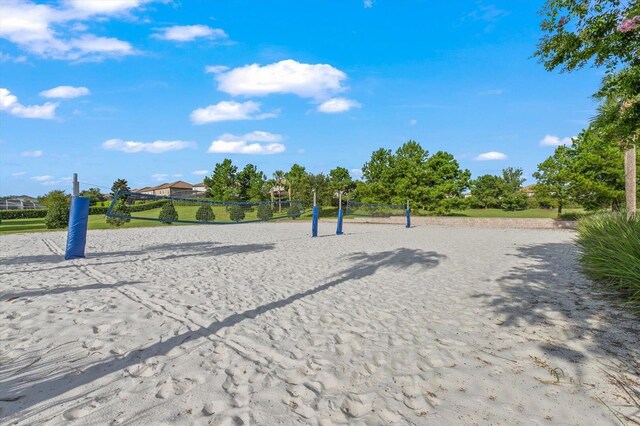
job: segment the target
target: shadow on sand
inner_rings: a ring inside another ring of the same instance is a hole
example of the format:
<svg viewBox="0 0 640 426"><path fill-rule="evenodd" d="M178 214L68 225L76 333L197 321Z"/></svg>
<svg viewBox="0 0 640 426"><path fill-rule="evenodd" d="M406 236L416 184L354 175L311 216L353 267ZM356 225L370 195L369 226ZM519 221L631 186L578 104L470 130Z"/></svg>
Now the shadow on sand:
<svg viewBox="0 0 640 426"><path fill-rule="evenodd" d="M86 260L116 257L148 256L167 253L166 258L172 258L188 256L210 256L229 255L246 253L259 252L275 248L275 243L256 244L225 245L222 243L207 241L200 242L170 243L146 246L136 250L124 250L108 252L88 252ZM64 264L50 269L69 267L76 266L64 260L62 255L52 254L44 254L42 255L16 256L0 260L0 266L5 265L19 265L30 264L53 265ZM32 271L39 271L36 268ZM177 256L175 253L181 253Z"/></svg>
<svg viewBox="0 0 640 426"><path fill-rule="evenodd" d="M268 303L243 312L233 314L222 320L198 329L177 335L165 341L159 341L145 348L133 351L122 357L111 357L82 367L81 372L72 371L54 372L50 374L44 374L40 371L40 376L13 374L8 373L19 371L27 371L19 363L26 364L28 359L35 359L39 356L43 358L42 354L34 353L19 358L23 361L11 360L0 365L0 402L0 416L8 416L17 415L23 421L40 411L30 408L40 403L58 397L71 390L88 384L103 377L156 356L163 355L190 339L206 338L224 328L231 327L245 320L251 320L272 310L283 308L301 299L315 295L344 283L352 283L356 285L358 280L371 276L384 267L398 270L413 267L428 269L437 267L444 256L434 252L402 248L396 250L373 253L355 253L348 258L354 265L328 277L329 281L323 284L292 295L286 298Z"/></svg>
<svg viewBox="0 0 640 426"><path fill-rule="evenodd" d="M596 292L590 282L579 271L575 246L569 243L550 243L520 247L515 255L526 265L513 268L499 280L502 290L499 295L491 294L477 294L472 297L484 299L494 312L503 320L502 328L516 328L524 326L543 326L560 328L566 337L566 341L540 341L539 346L549 357L577 364L587 358L596 358L607 361L611 367L640 378L640 322L606 298L604 294ZM579 345L586 348L587 354L568 348L569 341L579 341Z"/></svg>

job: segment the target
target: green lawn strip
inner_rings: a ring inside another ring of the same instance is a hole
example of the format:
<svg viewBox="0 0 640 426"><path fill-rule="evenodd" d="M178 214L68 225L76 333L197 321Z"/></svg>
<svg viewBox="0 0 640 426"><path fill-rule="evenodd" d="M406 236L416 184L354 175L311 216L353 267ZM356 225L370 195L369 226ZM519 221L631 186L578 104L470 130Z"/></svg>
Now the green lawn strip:
<svg viewBox="0 0 640 426"><path fill-rule="evenodd" d="M556 218L556 210L532 209L511 212L497 209L469 209L452 213L451 217L506 218ZM0 234L5 234L27 232L43 232L48 231L45 226L44 218L31 218L29 219L13 219L3 220L0 226ZM176 223L169 225L153 220L139 220L133 219L129 222L124 224L119 228L129 228L186 225L183 223ZM104 215L90 215L88 226L89 230L98 229L115 229L112 225L107 224ZM188 220L195 221L195 214L199 206L175 206L179 216L179 220ZM215 222L230 222L229 213L224 206L213 206L213 210L216 217ZM337 207L325 207L320 210L320 218L332 219L337 218ZM160 208L139 212L134 212L132 216L145 217L156 219L160 212ZM312 209L307 209L300 217L294 220L311 221ZM246 211L244 221L257 220L255 208L254 211ZM584 213L583 209L566 209L565 213ZM286 214L285 210L279 214L276 207L273 215ZM283 218L276 221L288 221L293 219ZM414 211L414 216L421 216Z"/></svg>

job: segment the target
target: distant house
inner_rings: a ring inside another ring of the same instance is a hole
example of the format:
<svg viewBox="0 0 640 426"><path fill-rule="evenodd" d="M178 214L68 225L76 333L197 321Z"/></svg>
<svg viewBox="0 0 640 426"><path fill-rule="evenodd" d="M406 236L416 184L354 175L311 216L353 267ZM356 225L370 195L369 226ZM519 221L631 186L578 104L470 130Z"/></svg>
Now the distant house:
<svg viewBox="0 0 640 426"><path fill-rule="evenodd" d="M204 194L208 189L208 187L203 183L200 183L193 185L193 192L198 193L195 195L204 195Z"/></svg>
<svg viewBox="0 0 640 426"><path fill-rule="evenodd" d="M535 185L530 185L523 187L522 190L527 196L528 197L530 198L535 196Z"/></svg>
<svg viewBox="0 0 640 426"><path fill-rule="evenodd" d="M170 183L166 183L153 187L146 187L134 190L132 192L148 195L165 196L187 197L198 196L203 196L208 189L204 183L200 183L193 185L184 181L178 181Z"/></svg>

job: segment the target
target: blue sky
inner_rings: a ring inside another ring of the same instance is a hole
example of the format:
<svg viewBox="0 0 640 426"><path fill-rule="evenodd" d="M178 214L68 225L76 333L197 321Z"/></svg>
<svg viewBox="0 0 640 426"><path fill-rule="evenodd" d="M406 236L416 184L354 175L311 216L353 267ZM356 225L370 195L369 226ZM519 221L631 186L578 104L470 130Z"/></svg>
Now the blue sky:
<svg viewBox="0 0 640 426"><path fill-rule="evenodd" d="M570 74L548 73L532 56L540 35L538 12L544 1L401 1L384 0L284 1L239 1L67 0L42 2L5 0L0 5L0 194L41 194L53 189L71 189L70 176L78 172L81 181L109 187L116 178L125 177L133 188L181 179L196 184L227 156L240 166L253 162L269 176L277 169L288 170L296 161L312 172L327 172L338 165L349 168L355 177L373 150L382 147L394 149L411 138L430 151L447 150L476 176L511 166L523 168L530 184L537 164L553 152L554 145L565 143L585 126L596 109L590 96L598 88L601 72L591 68Z"/></svg>

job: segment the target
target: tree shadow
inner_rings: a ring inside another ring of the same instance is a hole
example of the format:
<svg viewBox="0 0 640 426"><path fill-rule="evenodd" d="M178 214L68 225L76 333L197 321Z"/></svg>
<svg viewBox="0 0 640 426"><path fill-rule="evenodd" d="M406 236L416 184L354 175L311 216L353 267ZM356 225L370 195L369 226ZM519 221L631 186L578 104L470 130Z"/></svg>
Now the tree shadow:
<svg viewBox="0 0 640 426"><path fill-rule="evenodd" d="M141 283L143 281L123 281L112 284L106 284L98 283L79 286L67 286L46 288L28 289L23 289L16 292L9 291L0 295L0 302L7 301L11 301L20 298L28 298L48 295L63 294L69 292L76 292L90 290L110 289L113 288Z"/></svg>
<svg viewBox="0 0 640 426"><path fill-rule="evenodd" d="M371 276L381 269L386 268L397 270L413 267L425 269L435 268L445 256L435 252L403 248L371 254L362 252L350 255L346 259L354 264L328 277L330 281L298 293L293 294L286 298L261 305L246 311L232 314L223 320L214 322L207 326L177 335L165 341L161 340L145 348L133 351L122 357L115 356L83 366L81 370L67 371L59 371L39 377L26 377L22 374L7 374L16 371L28 372L30 370L14 366L16 359L0 363L0 408L4 417L19 414L21 421L37 413L32 407L42 402L58 397L71 390L87 384L113 373L142 362L152 357L166 354L172 349L183 344L187 340L197 338L207 338L222 329L231 327L245 320L251 320L270 311L283 308L301 299L315 295L344 283L352 283L357 284L358 280ZM42 358L46 362L50 361L35 352L27 356L32 359Z"/></svg>
<svg viewBox="0 0 640 426"><path fill-rule="evenodd" d="M502 290L499 295L483 293L472 296L483 299L502 320L501 328L515 328L526 325L560 327L569 340L579 340L589 353L585 354L567 347L568 341L562 342L541 341L539 346L548 356L574 363L578 363L588 357L603 358L629 366L633 375L639 375L640 345L640 323L627 312L615 306L604 294L595 291L592 283L579 272L575 246L569 243L549 243L518 247L516 255L527 266L516 266L498 280Z"/></svg>

